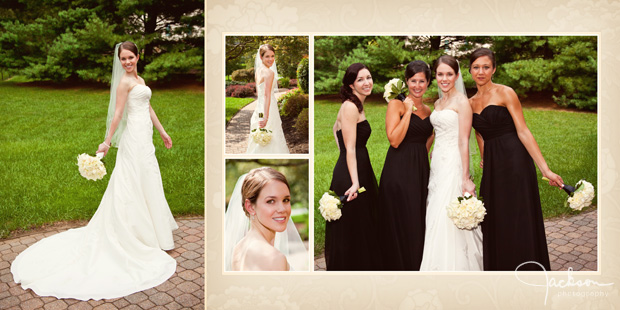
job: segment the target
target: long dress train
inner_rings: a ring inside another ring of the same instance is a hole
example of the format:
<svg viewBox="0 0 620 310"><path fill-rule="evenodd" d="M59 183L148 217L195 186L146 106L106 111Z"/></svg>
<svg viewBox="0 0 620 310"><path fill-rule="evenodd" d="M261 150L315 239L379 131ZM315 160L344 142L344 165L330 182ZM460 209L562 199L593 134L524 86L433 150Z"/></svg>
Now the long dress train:
<svg viewBox="0 0 620 310"><path fill-rule="evenodd" d="M422 119L416 114L412 114L406 135L398 148L390 147L387 154L383 168L379 188L381 206L382 228L383 236L381 240L384 248L382 258L383 270L419 270L422 258L424 243L427 193L430 168L426 143L433 130L429 117Z"/></svg>
<svg viewBox="0 0 620 310"><path fill-rule="evenodd" d="M149 111L150 88L139 83L129 92L127 100L127 126L120 141L114 170L96 213L85 227L70 230L42 239L19 254L12 264L11 269L15 282L20 283L24 289L32 289L37 295L61 298L73 298L83 300L121 297L159 285L168 279L176 271L176 261L163 250L174 249L172 231L178 227L171 213L165 198L159 169L152 140L153 128Z"/></svg>
<svg viewBox="0 0 620 310"><path fill-rule="evenodd" d="M484 238L484 270L504 270L513 271L522 263L534 261L544 266L545 270L550 271L550 264L538 187L536 170L533 160L519 139L511 116L506 107L494 105L489 105L478 114L473 115L473 127L484 137L484 166L480 189L480 194L484 199L487 214L481 225ZM519 270L543 270L537 264L529 263L519 267Z"/></svg>
<svg viewBox="0 0 620 310"><path fill-rule="evenodd" d="M344 204L340 219L326 223L325 242L325 256L327 270L380 270L379 261L379 250L375 223L376 213L373 209L378 208L378 189L376 179L371 164L366 145L371 133L371 128L367 120L357 123L356 148L357 171L360 187L365 187L366 192L358 194L357 198ZM346 160L346 150L341 130L338 130L337 135L340 150L340 154L333 171L332 181L330 187L336 194L341 195L350 188L352 184Z"/></svg>
<svg viewBox="0 0 620 310"><path fill-rule="evenodd" d="M431 114L430 119L435 131L435 142L432 154L428 190L426 225L426 232L424 244L423 257L420 270L427 271L455 271L482 270L483 265L482 252L482 235L480 227L470 230L464 230L457 228L447 214L446 208L450 202L462 195L462 165L460 153L458 146L458 113L450 109L445 109L440 111L434 110Z"/></svg>
<svg viewBox="0 0 620 310"><path fill-rule="evenodd" d="M289 150L286 141L282 128L282 124L279 112L278 106L273 87L272 85L271 96L271 102L269 108L269 116L265 128L272 131L272 138L269 144L263 146L254 142L252 138L248 136L248 147L246 153L249 154L289 154ZM265 87L265 83L264 81L257 86L257 105L252 115L250 125L250 130L258 129L259 117L259 113L264 113L265 97L264 99Z"/></svg>

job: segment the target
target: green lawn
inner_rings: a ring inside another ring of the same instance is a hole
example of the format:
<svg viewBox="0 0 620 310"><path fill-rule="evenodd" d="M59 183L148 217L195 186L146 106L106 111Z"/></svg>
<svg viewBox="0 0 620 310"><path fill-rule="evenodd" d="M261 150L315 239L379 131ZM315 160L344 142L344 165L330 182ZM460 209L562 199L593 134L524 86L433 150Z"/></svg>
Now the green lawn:
<svg viewBox="0 0 620 310"><path fill-rule="evenodd" d="M561 176L566 183L573 185L581 179L587 179L597 190L597 115L593 113L524 109L525 118L529 128L535 137L550 168ZM325 222L318 210L318 200L329 188L333 169L339 154L333 135L332 129L340 105L339 101L316 100L314 104L314 204L315 211L314 224L315 256L324 252ZM387 106L383 100L372 98L364 106L367 118L372 128L372 134L367 145L376 178L379 180L389 144L385 131L385 114ZM563 206L567 196L565 192L550 186L545 181L539 181L539 188L544 218L580 213ZM482 172L479 166L479 156L476 156L474 164L476 168L475 174L476 178L475 182L478 188ZM592 206L584 211L595 207L597 202L595 198ZM514 192L518 195L518 188Z"/></svg>
<svg viewBox="0 0 620 310"><path fill-rule="evenodd" d="M94 154L105 135L105 123L109 98L109 89L61 88L24 86L8 82L0 82L0 115L0 142L0 165L3 170L0 176L0 238L6 238L14 229L26 229L61 220L87 220L95 213L115 164L116 148L112 148L104 160L108 174L100 181L90 181L80 177L76 164L76 156L82 153ZM154 141L166 196L174 215L204 215L204 92L193 90L161 90L154 87L151 103L164 127L173 140L173 148L166 150L158 133L154 128Z"/></svg>
<svg viewBox="0 0 620 310"><path fill-rule="evenodd" d="M253 98L244 98L227 97L225 98L226 112L226 125L230 121L235 114L242 108L253 101L257 99Z"/></svg>

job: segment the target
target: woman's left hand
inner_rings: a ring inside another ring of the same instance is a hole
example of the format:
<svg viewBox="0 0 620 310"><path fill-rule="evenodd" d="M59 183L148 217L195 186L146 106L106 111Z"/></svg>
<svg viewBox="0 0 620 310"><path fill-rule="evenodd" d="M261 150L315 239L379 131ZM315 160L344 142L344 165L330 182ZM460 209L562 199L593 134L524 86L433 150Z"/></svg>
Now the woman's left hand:
<svg viewBox="0 0 620 310"><path fill-rule="evenodd" d="M169 149L172 147L172 141L170 136L166 133L165 133L160 134L160 135L163 141L166 148Z"/></svg>
<svg viewBox="0 0 620 310"><path fill-rule="evenodd" d="M462 195L464 196L466 192L475 197L476 196L475 191L475 185L472 180L468 178L469 179L464 180L462 186Z"/></svg>

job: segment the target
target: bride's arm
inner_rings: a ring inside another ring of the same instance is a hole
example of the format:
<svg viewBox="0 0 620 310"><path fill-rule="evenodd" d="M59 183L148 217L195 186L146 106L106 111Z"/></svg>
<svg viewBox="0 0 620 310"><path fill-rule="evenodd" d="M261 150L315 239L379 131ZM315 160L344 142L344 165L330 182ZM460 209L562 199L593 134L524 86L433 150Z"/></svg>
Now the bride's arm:
<svg viewBox="0 0 620 310"><path fill-rule="evenodd" d="M129 84L123 80L121 80L117 88L116 93L116 103L114 115L110 125L110 127L104 142L99 145L97 153L102 152L106 155L110 147L112 138L122 118L126 101L129 91Z"/></svg>
<svg viewBox="0 0 620 310"><path fill-rule="evenodd" d="M469 165L469 141L472 125L472 112L471 107L465 97L461 98L457 98L458 118L458 146L460 154L462 166L462 193L468 192L473 195L475 190L475 186L473 182L470 178Z"/></svg>
<svg viewBox="0 0 620 310"><path fill-rule="evenodd" d="M172 146L172 142L171 137L167 134L162 125L158 119L155 112L149 102L150 116L151 120L155 128L158 130L166 148L170 149Z"/></svg>
<svg viewBox="0 0 620 310"><path fill-rule="evenodd" d="M274 72L271 70L267 69L262 71L266 71L265 80L264 104L264 118L262 122L259 122L259 128L264 128L268 122L270 106L272 100L271 96L272 91L271 91L274 80Z"/></svg>
<svg viewBox="0 0 620 310"><path fill-rule="evenodd" d="M341 128L344 142L344 146L346 150L346 161L352 184L350 188L343 195L348 196L347 201L351 201L357 197L357 191L360 187L357 168L356 151L356 135L357 123L359 115L359 112L355 104L349 101L345 101L342 106L342 111Z"/></svg>

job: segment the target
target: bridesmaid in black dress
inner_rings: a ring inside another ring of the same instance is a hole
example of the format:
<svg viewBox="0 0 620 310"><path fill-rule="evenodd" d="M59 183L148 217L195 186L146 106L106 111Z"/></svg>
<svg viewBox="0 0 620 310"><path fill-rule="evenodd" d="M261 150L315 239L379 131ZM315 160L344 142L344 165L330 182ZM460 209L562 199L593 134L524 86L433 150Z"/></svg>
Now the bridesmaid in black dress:
<svg viewBox="0 0 620 310"><path fill-rule="evenodd" d="M538 188L535 162L544 177L548 177L550 186L563 187L563 179L549 169L534 138L525 122L520 101L512 88L491 82L496 68L494 53L487 48L479 48L470 55L470 72L477 86L478 91L470 100L473 113L473 124L482 158L481 165L483 172L479 195L484 199L487 214L482 224L484 270L497 270L512 271L516 269L525 270L550 270L550 265ZM539 263L526 263L531 261Z"/></svg>
<svg viewBox="0 0 620 310"><path fill-rule="evenodd" d="M366 146L371 130L363 109L364 100L371 93L373 84L372 77L367 67L360 63L354 63L346 70L340 93L343 101L333 128L334 135L340 151L340 155L333 171L332 183L330 187L336 194L347 196L347 201L342 209L342 215L340 219L326 223L325 242L325 254L327 270L380 270L378 257L379 253L373 208L378 207L378 190L377 183ZM366 191L362 193L357 192L360 187L364 187Z"/></svg>
<svg viewBox="0 0 620 310"><path fill-rule="evenodd" d="M381 177L379 191L383 221L382 229L383 235L381 240L384 247L382 258L384 270L419 270L423 252L428 184L430 170L428 152L433 140L433 127L430 122L431 109L422 103L423 96L431 80L430 68L425 62L417 60L408 64L405 73L405 80L409 90L409 94L404 101L393 99L388 104L386 115L386 133L391 145L387 153Z"/></svg>

